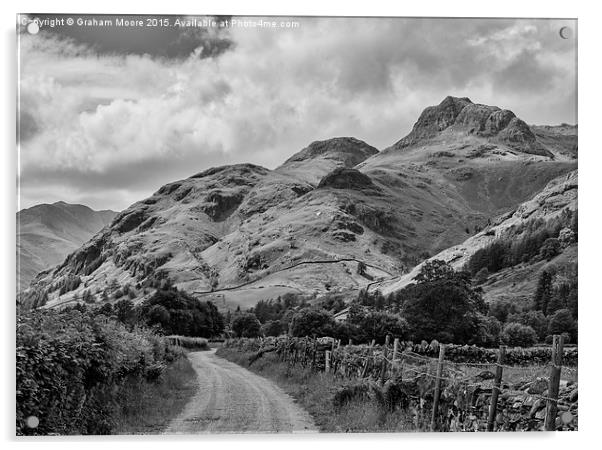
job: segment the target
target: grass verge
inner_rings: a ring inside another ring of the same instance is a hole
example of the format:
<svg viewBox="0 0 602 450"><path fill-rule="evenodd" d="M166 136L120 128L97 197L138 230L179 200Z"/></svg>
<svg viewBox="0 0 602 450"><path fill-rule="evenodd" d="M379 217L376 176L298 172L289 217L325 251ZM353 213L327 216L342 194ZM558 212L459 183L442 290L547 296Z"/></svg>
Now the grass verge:
<svg viewBox="0 0 602 450"><path fill-rule="evenodd" d="M337 405L333 400L334 394L343 387L350 384L350 380L343 380L336 378L329 374L312 372L309 368L302 368L298 367L290 368L273 353L267 353L249 366L249 357L253 354L249 352L240 352L231 348L220 348L216 354L273 381L296 400L310 414L321 431L326 432L384 432L417 431L412 417L408 412L401 410L390 410L375 399L353 399L341 405Z"/></svg>
<svg viewBox="0 0 602 450"><path fill-rule="evenodd" d="M167 367L158 380L151 382L140 382L139 379L126 381L119 389L117 411L115 419L116 425L111 434L157 434L164 431L172 419L178 415L196 391L196 374L188 359L182 354Z"/></svg>

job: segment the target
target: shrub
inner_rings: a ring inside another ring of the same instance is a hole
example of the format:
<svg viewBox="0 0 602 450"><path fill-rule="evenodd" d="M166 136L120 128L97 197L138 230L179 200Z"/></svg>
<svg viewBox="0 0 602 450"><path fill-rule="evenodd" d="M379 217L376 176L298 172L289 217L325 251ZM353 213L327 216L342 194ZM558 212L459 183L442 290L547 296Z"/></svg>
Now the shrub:
<svg viewBox="0 0 602 450"><path fill-rule="evenodd" d="M162 368L171 357L170 351L163 341L148 330L137 328L128 331L123 324L108 318L99 321L94 311L82 312L77 308L60 311L36 311L18 317L16 347L16 434L109 434L114 429L116 412L119 402L119 387L129 379L139 384L160 375ZM26 428L25 419L32 414L41 420L37 429Z"/></svg>
<svg viewBox="0 0 602 450"><path fill-rule="evenodd" d="M537 333L529 326L513 322L515 323L509 323L504 327L500 336L501 341L508 346L519 347L529 347L534 345L537 341Z"/></svg>

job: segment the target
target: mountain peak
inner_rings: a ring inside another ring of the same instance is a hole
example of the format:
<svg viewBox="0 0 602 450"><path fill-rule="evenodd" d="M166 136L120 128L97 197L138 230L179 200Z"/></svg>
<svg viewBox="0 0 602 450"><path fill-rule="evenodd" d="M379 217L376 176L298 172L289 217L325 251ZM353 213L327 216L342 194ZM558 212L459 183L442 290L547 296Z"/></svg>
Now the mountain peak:
<svg viewBox="0 0 602 450"><path fill-rule="evenodd" d="M408 135L393 145L393 149L401 149L421 144L434 138L445 132L463 135L471 135L483 138L491 139L523 153L547 156L553 156L537 139L535 135L526 123L517 117L512 111L494 106L473 103L468 97L460 97L447 96L439 105L427 107L421 114Z"/></svg>
<svg viewBox="0 0 602 450"><path fill-rule="evenodd" d="M326 157L332 159L336 158L341 159L344 163L345 167L352 167L362 162L369 157L379 152L378 150L365 142L353 137L337 137L321 141L315 141L288 159L283 165L293 162L299 162L317 158L318 157Z"/></svg>

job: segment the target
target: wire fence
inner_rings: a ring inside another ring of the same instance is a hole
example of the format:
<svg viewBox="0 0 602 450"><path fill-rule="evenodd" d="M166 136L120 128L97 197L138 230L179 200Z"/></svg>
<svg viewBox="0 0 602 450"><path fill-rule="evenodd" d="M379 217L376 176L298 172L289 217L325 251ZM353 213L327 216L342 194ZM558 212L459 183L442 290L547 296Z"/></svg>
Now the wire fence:
<svg viewBox="0 0 602 450"><path fill-rule="evenodd" d="M346 380L352 383L366 383L390 396L394 390L398 398L389 399L395 404L405 407L415 415L417 424L430 417L430 429L434 431L493 431L576 430L578 426L577 369L578 347L563 348L562 337L556 336L552 347L540 347L532 349L485 349L473 346L443 345L436 342L416 344L394 340L392 346L388 337L384 345L344 345L331 338L297 338L287 337L229 340L224 345L252 353L251 363L267 352L274 352L292 368L298 366ZM485 362L474 361L479 357L487 358Z"/></svg>

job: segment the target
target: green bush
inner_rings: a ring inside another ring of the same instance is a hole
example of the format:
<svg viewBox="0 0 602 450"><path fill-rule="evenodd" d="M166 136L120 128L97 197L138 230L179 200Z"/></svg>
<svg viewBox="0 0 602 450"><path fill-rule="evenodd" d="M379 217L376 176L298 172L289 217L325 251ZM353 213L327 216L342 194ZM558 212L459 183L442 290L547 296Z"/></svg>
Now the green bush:
<svg viewBox="0 0 602 450"><path fill-rule="evenodd" d="M508 346L517 347L529 347L534 345L537 341L537 334L531 327L518 323L507 323L504 327L500 336L501 341Z"/></svg>

